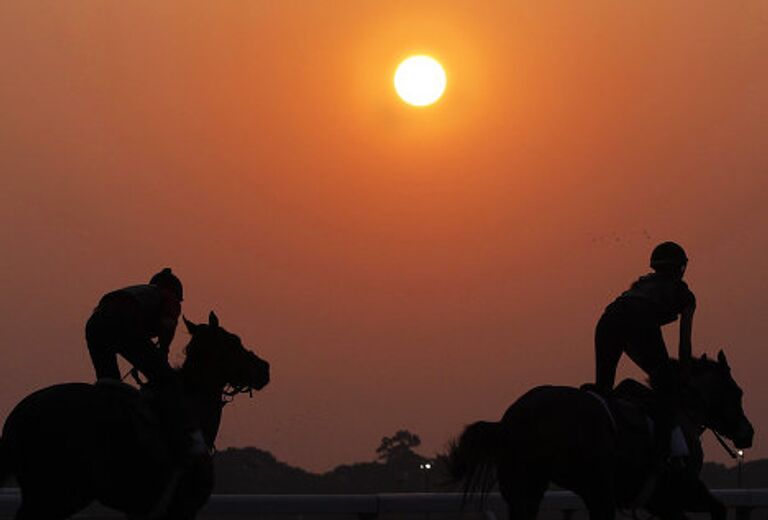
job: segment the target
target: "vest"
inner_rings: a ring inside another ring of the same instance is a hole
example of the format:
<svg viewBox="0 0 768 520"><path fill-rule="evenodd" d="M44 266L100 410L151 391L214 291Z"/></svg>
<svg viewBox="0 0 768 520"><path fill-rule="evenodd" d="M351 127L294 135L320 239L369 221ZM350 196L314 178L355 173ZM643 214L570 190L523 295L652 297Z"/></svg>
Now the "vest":
<svg viewBox="0 0 768 520"><path fill-rule="evenodd" d="M617 299L639 304L649 309L656 319L659 325L664 325L676 321L683 310L688 307L695 307L696 303L695 297L684 281L657 273L651 273L641 277L633 283L629 289L620 295Z"/></svg>

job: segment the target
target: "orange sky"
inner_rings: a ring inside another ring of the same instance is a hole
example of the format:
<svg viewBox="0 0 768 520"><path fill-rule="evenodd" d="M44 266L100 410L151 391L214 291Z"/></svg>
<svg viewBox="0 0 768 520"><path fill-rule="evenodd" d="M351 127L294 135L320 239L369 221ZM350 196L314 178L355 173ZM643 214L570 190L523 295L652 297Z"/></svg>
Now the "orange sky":
<svg viewBox="0 0 768 520"><path fill-rule="evenodd" d="M602 308L644 270L649 251L657 240L677 239L690 251L689 281L699 300L693 347L699 352L725 346L757 431L752 457L766 457L768 362L764 326L768 305L767 167L768 5L764 2L677 1L499 2L103 2L5 2L0 5L0 324L4 333L0 354L0 418L30 390L56 382L92 378L81 329L103 291L146 280L156 269L170 264L186 282L186 316L201 321L210 309L273 365L273 383L252 400L242 398L226 410L218 446L254 445L271 451L281 460L315 470L372 458L381 437L405 427L423 436L423 453L435 453L469 421L497 418L523 390L540 383L578 384L592 377L592 330ZM449 83L445 98L432 108L416 110L398 101L390 83L397 62L411 53L429 53L444 62ZM709 457L724 460L720 449L708 442ZM173 348L179 353L186 335L179 334Z"/></svg>

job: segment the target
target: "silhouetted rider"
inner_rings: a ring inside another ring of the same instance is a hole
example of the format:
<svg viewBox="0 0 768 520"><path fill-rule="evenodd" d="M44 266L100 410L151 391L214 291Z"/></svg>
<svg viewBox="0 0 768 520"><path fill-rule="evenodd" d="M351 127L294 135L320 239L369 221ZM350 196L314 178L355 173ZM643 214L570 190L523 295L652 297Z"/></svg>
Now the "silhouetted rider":
<svg viewBox="0 0 768 520"><path fill-rule="evenodd" d="M143 373L156 391L165 425L171 435L183 442L172 442L177 456L182 457L189 453L199 452L203 447L201 435L185 410L180 382L168 361L169 348L175 333L183 299L183 286L170 268L165 268L150 278L149 284L130 286L108 293L102 297L86 325L86 341L97 379L121 380L117 359L118 354Z"/></svg>
<svg viewBox="0 0 768 520"><path fill-rule="evenodd" d="M679 343L679 360L685 364L692 356L691 338L693 317L696 305L696 298L683 280L688 261L684 248L673 242L664 242L655 247L651 254L650 265L654 272L641 277L607 307L598 322L595 333L596 381L597 390L605 395L613 389L617 366L622 354L626 353L649 377L652 383L667 399L661 406L659 419L662 423L658 433L672 436L670 449L672 457L683 457L687 455L687 447L675 419L678 408L679 382L670 369L668 352L662 334L661 327L680 318Z"/></svg>
<svg viewBox="0 0 768 520"><path fill-rule="evenodd" d="M86 325L86 338L90 355L98 379L106 378L121 380L117 360L118 353L145 375L150 381L161 382L169 377L173 377L173 372L168 362L168 354L180 314L183 297L183 286L170 268L165 268L150 279L149 284L131 286L111 292L102 297ZM157 344L152 340L157 337Z"/></svg>
<svg viewBox="0 0 768 520"><path fill-rule="evenodd" d="M641 277L607 307L597 324L595 333L596 385L603 392L610 391L614 386L617 365L623 352L655 381L663 385L666 376L663 372L666 368L669 357L661 330L661 326L674 322L680 317L679 358L682 362L690 361L692 323L696 302L695 296L682 279L687 266L688 259L682 247L674 242L664 242L655 247L651 255L650 265L654 271Z"/></svg>

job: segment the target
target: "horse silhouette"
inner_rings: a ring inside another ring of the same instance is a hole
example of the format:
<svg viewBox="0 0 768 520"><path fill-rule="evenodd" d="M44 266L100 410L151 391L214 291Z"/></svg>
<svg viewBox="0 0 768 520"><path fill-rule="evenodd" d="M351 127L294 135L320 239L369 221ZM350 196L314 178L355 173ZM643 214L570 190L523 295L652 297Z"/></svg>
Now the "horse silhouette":
<svg viewBox="0 0 768 520"><path fill-rule="evenodd" d="M210 454L202 454L180 471L169 447L167 428L163 428L149 400L133 387L117 382L99 382L95 384L69 383L47 387L28 396L17 405L7 418L0 443L0 478L15 474L21 491L21 502L16 519L55 520L67 518L96 501L134 517L149 517L179 520L193 519L209 497L213 486L213 468ZM208 447L212 449L219 427L222 409L228 397L240 392L263 388L269 381L269 364L244 347L239 337L219 326L218 317L211 311L208 324L196 324L183 319L192 337L185 349L185 360L177 372L182 384L185 405L199 424Z"/></svg>
<svg viewBox="0 0 768 520"><path fill-rule="evenodd" d="M742 408L742 391L731 376L725 355L721 350L716 361L706 358L694 359L685 367L673 361L673 368L682 380L684 417L683 428L691 455L685 468L673 471L658 454L652 432L640 406L628 402L610 403L592 392L576 388L557 386L541 386L530 390L509 407L499 422L477 422L466 427L458 441L453 443L449 455L449 465L452 477L465 483L465 496L479 491L484 496L497 481L501 493L508 506L511 520L530 520L536 517L541 500L550 483L573 491L583 499L591 520L612 520L618 508L643 508L665 520L683 520L685 511L711 513L714 520L725 520L727 510L709 491L699 477L703 459L700 435L706 427L732 440L738 448L751 447L754 431Z"/></svg>

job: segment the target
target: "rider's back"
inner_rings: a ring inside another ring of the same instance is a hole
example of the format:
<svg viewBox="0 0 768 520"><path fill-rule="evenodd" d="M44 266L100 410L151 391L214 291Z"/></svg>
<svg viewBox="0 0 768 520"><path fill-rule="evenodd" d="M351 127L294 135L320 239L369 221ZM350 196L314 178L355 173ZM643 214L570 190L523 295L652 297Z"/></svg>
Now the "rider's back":
<svg viewBox="0 0 768 520"><path fill-rule="evenodd" d="M653 272L640 277L608 307L625 306L641 314L646 315L660 326L676 321L683 309L690 306L695 306L695 297L684 281L661 272Z"/></svg>
<svg viewBox="0 0 768 520"><path fill-rule="evenodd" d="M127 287L108 293L101 298L95 312L110 318L114 322L115 326L128 329L132 335L144 337L155 337L162 331L164 319L174 319L180 314L180 305L178 301L170 297L167 292L155 285L147 284L141 284Z"/></svg>

